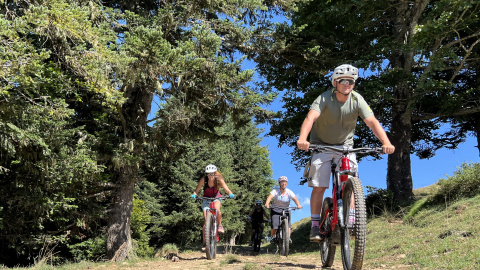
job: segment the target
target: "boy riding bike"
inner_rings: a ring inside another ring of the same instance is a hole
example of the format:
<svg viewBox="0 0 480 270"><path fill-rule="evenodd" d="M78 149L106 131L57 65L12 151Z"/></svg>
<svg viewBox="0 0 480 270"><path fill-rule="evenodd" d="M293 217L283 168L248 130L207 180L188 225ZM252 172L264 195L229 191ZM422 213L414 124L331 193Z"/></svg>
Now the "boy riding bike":
<svg viewBox="0 0 480 270"><path fill-rule="evenodd" d="M361 117L366 124L381 142L384 153L389 154L393 153L395 148L390 142L384 130L368 105L360 94L353 90L355 82L358 77L358 69L351 65L344 64L335 68L332 77L332 83L334 88L321 94L314 102L311 106L310 110L301 127L300 134L297 144L298 148L302 150L308 150L310 143L320 145L326 145L342 147L353 148L353 142L354 132L358 117ZM309 177L309 187L312 187L311 200L311 224L310 241L318 241L322 240L319 228L320 215L324 193L329 186L330 166L332 158L340 157L338 153L315 153L305 169L304 177ZM357 169L355 154L349 154L349 158L351 162L350 166L355 170ZM306 139L310 133L310 142Z"/></svg>

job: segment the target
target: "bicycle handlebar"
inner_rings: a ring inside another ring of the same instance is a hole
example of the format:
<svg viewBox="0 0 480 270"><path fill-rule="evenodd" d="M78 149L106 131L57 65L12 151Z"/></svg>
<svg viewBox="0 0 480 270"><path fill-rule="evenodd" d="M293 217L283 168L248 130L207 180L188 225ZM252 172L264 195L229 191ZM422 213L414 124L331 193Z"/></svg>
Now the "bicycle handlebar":
<svg viewBox="0 0 480 270"><path fill-rule="evenodd" d="M366 147L360 148L343 148L331 146L321 145L317 145L311 144L308 149L310 151L322 152L329 151L338 152L344 154L353 153L366 154L379 153L383 154L384 153L382 148L380 147L370 148Z"/></svg>
<svg viewBox="0 0 480 270"><path fill-rule="evenodd" d="M196 200L205 200L209 201L220 200L232 199L228 196L216 197L208 197L198 196L197 195Z"/></svg>
<svg viewBox="0 0 480 270"><path fill-rule="evenodd" d="M267 209L273 209L288 210L296 210L299 208L297 207L270 207Z"/></svg>
<svg viewBox="0 0 480 270"><path fill-rule="evenodd" d="M250 222L255 222L253 221L260 223L267 223L271 221L267 220L263 220L265 219L259 220L251 219Z"/></svg>

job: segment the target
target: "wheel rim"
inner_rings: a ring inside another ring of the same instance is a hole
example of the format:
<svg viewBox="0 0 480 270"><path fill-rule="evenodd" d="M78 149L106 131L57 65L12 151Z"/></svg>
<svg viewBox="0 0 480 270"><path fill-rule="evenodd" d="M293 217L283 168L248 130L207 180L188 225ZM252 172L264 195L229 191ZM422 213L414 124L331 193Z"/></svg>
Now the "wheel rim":
<svg viewBox="0 0 480 270"><path fill-rule="evenodd" d="M215 242L217 227L217 225L214 219L212 219L212 222L213 226L211 226L210 239L210 254L212 258L214 257L215 253Z"/></svg>

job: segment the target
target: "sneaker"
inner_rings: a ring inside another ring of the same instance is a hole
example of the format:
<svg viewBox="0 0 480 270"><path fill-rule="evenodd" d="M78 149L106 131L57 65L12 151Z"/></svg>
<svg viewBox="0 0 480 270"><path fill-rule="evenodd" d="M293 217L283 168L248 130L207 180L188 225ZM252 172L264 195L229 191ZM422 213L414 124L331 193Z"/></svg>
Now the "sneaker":
<svg viewBox="0 0 480 270"><path fill-rule="evenodd" d="M320 234L320 230L318 226L312 226L310 232L310 241L321 241L323 237L324 236Z"/></svg>
<svg viewBox="0 0 480 270"><path fill-rule="evenodd" d="M349 215L349 219L348 223L351 225L355 224L355 211L354 209L350 209Z"/></svg>
<svg viewBox="0 0 480 270"><path fill-rule="evenodd" d="M203 251L207 250L206 249L206 244L203 244L202 248L200 249Z"/></svg>
<svg viewBox="0 0 480 270"><path fill-rule="evenodd" d="M219 226L218 227L218 232L220 233L224 233L224 229L222 225L221 225Z"/></svg>
<svg viewBox="0 0 480 270"><path fill-rule="evenodd" d="M353 215L349 215L349 224L351 225L355 224L355 216Z"/></svg>
<svg viewBox="0 0 480 270"><path fill-rule="evenodd" d="M272 244L276 244L277 242L277 238L276 237L272 237L270 241Z"/></svg>

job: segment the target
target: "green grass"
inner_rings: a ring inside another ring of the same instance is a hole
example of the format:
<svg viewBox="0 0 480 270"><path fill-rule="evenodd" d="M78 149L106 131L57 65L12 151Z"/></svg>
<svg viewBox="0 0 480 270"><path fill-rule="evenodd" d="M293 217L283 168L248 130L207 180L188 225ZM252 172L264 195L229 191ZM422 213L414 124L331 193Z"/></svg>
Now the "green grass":
<svg viewBox="0 0 480 270"><path fill-rule="evenodd" d="M367 229L367 242L364 263L364 269L456 269L480 269L480 201L480 164L463 164L453 176L446 179L440 179L438 183L413 191L417 199L412 205L395 213L384 212L383 215L368 220ZM290 247L289 259L296 260L296 256L303 256L308 255L319 256L318 244L309 242L310 220L306 218L293 224L291 236L293 243ZM109 263L102 263L84 262L57 267L53 267L44 262L29 269L43 270L58 269L72 270L79 269L86 269L92 266L109 265ZM262 252L257 256L265 256L269 262L275 263L282 259L277 255L273 255L275 249L272 244L267 244L262 247ZM242 254L228 254L221 260L222 267L228 267L242 262ZM250 262L244 263L243 269L269 269ZM171 253L179 250L174 246L166 246L164 251ZM340 249L338 246L335 261L340 261ZM136 259L125 263L133 265L143 259ZM181 253L189 253L182 249ZM5 269L0 264L0 269ZM251 248L242 247L246 250ZM270 250L267 255L266 249Z"/></svg>
<svg viewBox="0 0 480 270"><path fill-rule="evenodd" d="M480 228L479 212L480 204L480 195L476 197L458 201L446 206L436 205L420 210L407 223L400 219L392 220L381 217L370 220L368 224L367 247L365 260L368 266L387 268L400 264L409 265L414 269L480 269L480 249L478 248Z"/></svg>

